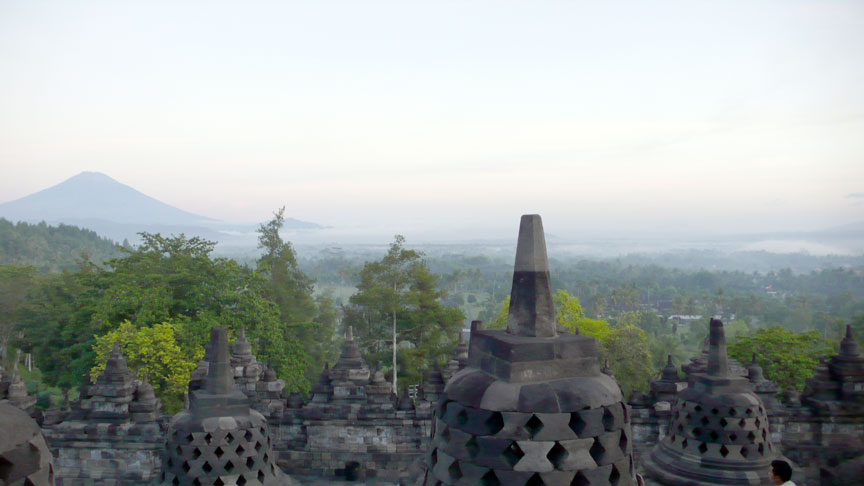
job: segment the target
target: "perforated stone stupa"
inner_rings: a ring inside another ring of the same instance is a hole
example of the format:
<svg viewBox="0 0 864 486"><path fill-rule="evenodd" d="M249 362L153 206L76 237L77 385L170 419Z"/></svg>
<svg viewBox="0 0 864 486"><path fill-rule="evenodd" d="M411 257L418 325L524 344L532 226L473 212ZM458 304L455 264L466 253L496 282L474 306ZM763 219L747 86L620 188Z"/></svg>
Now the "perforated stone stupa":
<svg viewBox="0 0 864 486"><path fill-rule="evenodd" d="M705 373L699 373L692 377L692 385L679 393L670 421L668 434L653 450L644 466L652 477L662 484L670 486L749 485L771 484L768 478L771 461L781 457L770 440L768 419L764 405L754 392L748 379L730 374L723 323L713 318L710 323L708 354Z"/></svg>
<svg viewBox="0 0 864 486"><path fill-rule="evenodd" d="M227 333L225 329L215 328L211 330L209 367L204 386L191 392L189 409L181 412L173 419L163 458L163 484L173 486L259 486L294 485L298 483L276 466L276 455L273 450L267 422L262 414L250 408L247 396L235 387L232 365L229 361Z"/></svg>
<svg viewBox="0 0 864 486"><path fill-rule="evenodd" d="M9 486L54 486L54 474L52 462L52 456L45 439L37 423L23 411L7 402L0 400L0 460L0 485Z"/></svg>
<svg viewBox="0 0 864 486"><path fill-rule="evenodd" d="M635 484L629 410L614 379L601 372L597 356L597 343L589 337L558 333L542 222L538 215L525 215L521 219L507 330L484 330L478 325L472 326L467 367L453 376L447 384L436 418L432 447L426 461L424 484L545 485L612 485L627 486Z"/></svg>

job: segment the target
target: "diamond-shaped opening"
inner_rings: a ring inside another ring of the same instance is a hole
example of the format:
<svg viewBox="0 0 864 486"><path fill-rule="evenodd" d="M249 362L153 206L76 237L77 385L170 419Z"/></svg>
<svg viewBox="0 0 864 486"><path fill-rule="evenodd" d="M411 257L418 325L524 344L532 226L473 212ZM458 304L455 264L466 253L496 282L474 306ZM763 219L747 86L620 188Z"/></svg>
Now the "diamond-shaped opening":
<svg viewBox="0 0 864 486"><path fill-rule="evenodd" d="M624 454L626 455L627 453L627 449L629 444L629 440L625 431L625 429L621 429L621 431L619 441L619 447Z"/></svg>
<svg viewBox="0 0 864 486"><path fill-rule="evenodd" d="M254 460L252 456L248 457L246 461L246 465L248 469L252 469L254 465L255 461Z"/></svg>
<svg viewBox="0 0 864 486"><path fill-rule="evenodd" d="M238 456L242 456L245 451L245 449L242 445L238 445L235 451L237 455Z"/></svg>
<svg viewBox="0 0 864 486"><path fill-rule="evenodd" d="M493 435L498 433L504 426L503 415L499 412L494 412L489 416L485 422L486 429L487 435Z"/></svg>
<svg viewBox="0 0 864 486"><path fill-rule="evenodd" d="M719 451L721 455L725 458L729 453L729 452L728 448L724 445L722 445Z"/></svg>
<svg viewBox="0 0 864 486"><path fill-rule="evenodd" d="M245 433L244 437L246 442L251 442L254 436L251 430L247 430Z"/></svg>
<svg viewBox="0 0 864 486"><path fill-rule="evenodd" d="M212 440L212 435L209 433L207 433L204 438L205 442L208 444L210 444Z"/></svg>
<svg viewBox="0 0 864 486"><path fill-rule="evenodd" d="M186 441L190 443L195 439L191 433L186 436Z"/></svg>
<svg viewBox="0 0 864 486"><path fill-rule="evenodd" d="M574 433L581 437L581 435L587 425L581 417L579 413L575 412L571 413L571 417L569 422L569 426Z"/></svg>
<svg viewBox="0 0 864 486"><path fill-rule="evenodd" d="M263 484L265 479L265 474L262 472L264 471L259 470L257 474L257 478L259 482Z"/></svg>
<svg viewBox="0 0 864 486"><path fill-rule="evenodd" d="M571 481L571 486L590 486L590 482L584 475L580 470L574 477L572 483Z"/></svg>
<svg viewBox="0 0 864 486"><path fill-rule="evenodd" d="M224 453L224 452L221 447L221 445L214 450L214 454L217 458L221 458L221 457Z"/></svg>
<svg viewBox="0 0 864 486"><path fill-rule="evenodd" d="M201 486L201 482L199 478L195 478L193 481L193 486Z"/></svg>
<svg viewBox="0 0 864 486"><path fill-rule="evenodd" d="M172 480L172 485L175 486L179 486L180 482L177 476L174 476ZM26 481L25 484L26 486Z"/></svg>
<svg viewBox="0 0 864 486"><path fill-rule="evenodd" d="M684 429L683 424L678 424L678 426L677 428L679 433L683 433Z"/></svg>
<svg viewBox="0 0 864 486"><path fill-rule="evenodd" d="M736 416L737 413L735 409L730 407L729 412L729 416L733 416L732 417Z"/></svg>
<svg viewBox="0 0 864 486"><path fill-rule="evenodd" d="M458 424L461 425L465 425L468 421L468 416L467 412L463 409L457 415L456 419Z"/></svg>
<svg viewBox="0 0 864 486"><path fill-rule="evenodd" d="M263 426L259 428L259 430L262 436L267 436L265 428Z"/></svg>
<svg viewBox="0 0 864 486"><path fill-rule="evenodd" d="M188 462L189 461L184 461L181 467L182 467L183 471L187 473L190 471L191 467Z"/></svg>
<svg viewBox="0 0 864 486"><path fill-rule="evenodd" d="M525 484L527 485L525 486L545 486L545 482L542 479L539 473L534 473Z"/></svg>
<svg viewBox="0 0 864 486"><path fill-rule="evenodd" d="M239 486L244 486L247 482L247 481L244 475L241 474L238 478L237 477L236 484Z"/></svg>
<svg viewBox="0 0 864 486"><path fill-rule="evenodd" d="M700 435L702 431L701 428L697 427L696 427L692 430L692 434L695 436L699 436Z"/></svg>
<svg viewBox="0 0 864 486"><path fill-rule="evenodd" d="M688 442L686 438L684 438L681 443L681 446L682 450L687 448L688 444Z"/></svg>
<svg viewBox="0 0 864 486"><path fill-rule="evenodd" d="M233 442L234 438L232 434L231 433L227 433L225 439L225 441L229 443L232 442Z"/></svg>
<svg viewBox="0 0 864 486"><path fill-rule="evenodd" d="M612 486L616 486L619 483L621 476L617 468L617 466L613 465L609 478L609 482Z"/></svg>
<svg viewBox="0 0 864 486"><path fill-rule="evenodd" d="M747 436L748 440L752 442L753 441L756 439L756 436L753 431L750 431Z"/></svg>
<svg viewBox="0 0 864 486"><path fill-rule="evenodd" d="M719 421L720 426L725 428L728 424L728 422L724 419L726 418L721 418L720 423Z"/></svg>
<svg viewBox="0 0 864 486"><path fill-rule="evenodd" d="M431 467L433 467L437 464L438 460L437 453L437 448L436 448L432 450L430 457L430 463Z"/></svg>
<svg viewBox="0 0 864 486"><path fill-rule="evenodd" d="M514 440L502 453L502 455L509 465L512 467L521 460L521 459L525 454Z"/></svg>
<svg viewBox="0 0 864 486"><path fill-rule="evenodd" d="M715 415L719 414L719 409L717 408L712 408L711 413Z"/></svg>
<svg viewBox="0 0 864 486"><path fill-rule="evenodd" d="M760 443L757 449L760 455L764 455L764 444Z"/></svg>
<svg viewBox="0 0 864 486"><path fill-rule="evenodd" d="M704 426L707 426L710 422L710 420L705 416L704 415L700 421Z"/></svg>
<svg viewBox="0 0 864 486"><path fill-rule="evenodd" d="M735 433L731 433L729 436L729 438L731 442L735 442L736 441L738 437Z"/></svg>
<svg viewBox="0 0 864 486"><path fill-rule="evenodd" d="M745 458L749 455L749 451L747 447L743 445L740 451L741 455Z"/></svg>
<svg viewBox="0 0 864 486"><path fill-rule="evenodd" d="M256 441L254 447L254 449L257 451L255 452L260 452L261 447L262 447L261 443Z"/></svg>
<svg viewBox="0 0 864 486"><path fill-rule="evenodd" d="M526 422L525 427L529 434L531 438L532 438L543 429L544 425L540 419L536 415L532 415L530 419Z"/></svg>
<svg viewBox="0 0 864 486"><path fill-rule="evenodd" d="M746 422L745 419L742 418L738 423L739 427L744 428L746 426Z"/></svg>
<svg viewBox="0 0 864 486"><path fill-rule="evenodd" d="M501 484L500 480L497 477L493 470L490 470L483 475L480 480L481 486L500 486Z"/></svg>
<svg viewBox="0 0 864 486"><path fill-rule="evenodd" d="M547 454L547 458L553 466L557 469L562 469L565 461L569 454L567 450L558 442L556 442Z"/></svg>
<svg viewBox="0 0 864 486"><path fill-rule="evenodd" d="M614 426L614 415L611 411L609 407L604 407L604 413L602 419L603 424L605 430L612 430Z"/></svg>
<svg viewBox="0 0 864 486"><path fill-rule="evenodd" d="M267 454L265 452L262 459L265 464L268 462L269 462L269 458Z"/></svg>
<svg viewBox="0 0 864 486"><path fill-rule="evenodd" d="M593 459L598 463L600 462L605 454L606 450L597 438L595 438L589 452Z"/></svg>
<svg viewBox="0 0 864 486"><path fill-rule="evenodd" d="M226 472L230 473L232 472L234 468L234 463L233 465L232 461L228 460L225 465L224 468Z"/></svg>
<svg viewBox="0 0 864 486"><path fill-rule="evenodd" d="M445 425L442 430L440 434L440 436L443 440L445 442L449 442L450 438L450 434L449 427Z"/></svg>
<svg viewBox="0 0 864 486"><path fill-rule="evenodd" d="M476 456L479 451L479 447L476 438L476 436L472 436L465 444L465 448L468 453L472 458L476 457Z"/></svg>
<svg viewBox="0 0 864 486"><path fill-rule="evenodd" d="M173 466L173 461L171 457L167 458L166 463L169 468ZM1 475L0 477L2 477Z"/></svg>
<svg viewBox="0 0 864 486"><path fill-rule="evenodd" d="M213 486L224 486L224 483L220 477L217 477L213 484L215 485Z"/></svg>
<svg viewBox="0 0 864 486"><path fill-rule="evenodd" d="M178 456L182 456L183 452L182 448L179 444L175 449Z"/></svg>
<svg viewBox="0 0 864 486"><path fill-rule="evenodd" d="M448 472L449 476L452 481L458 481L462 476L462 472L459 466L459 460L452 462L448 468Z"/></svg>
<svg viewBox="0 0 864 486"><path fill-rule="evenodd" d="M757 417L754 422L754 423L757 428L761 427L761 422L759 418Z"/></svg>
<svg viewBox="0 0 864 486"><path fill-rule="evenodd" d="M710 435L712 441L717 441L719 437L719 434L715 431L712 430L709 435Z"/></svg>
<svg viewBox="0 0 864 486"><path fill-rule="evenodd" d="M700 453L700 454L704 454L708 449L707 445L703 442L699 445L698 449Z"/></svg>
<svg viewBox="0 0 864 486"><path fill-rule="evenodd" d="M764 429L763 428L762 433L763 440L767 440L767 430Z"/></svg>
<svg viewBox="0 0 864 486"><path fill-rule="evenodd" d="M198 459L201 455L201 453L200 449L196 447L196 448L193 449L193 457L194 459Z"/></svg>
<svg viewBox="0 0 864 486"><path fill-rule="evenodd" d="M748 416L751 416L753 413L752 409L748 408L745 410L745 414Z"/></svg>
<svg viewBox="0 0 864 486"><path fill-rule="evenodd" d="M701 406L702 405L697 404L696 406L695 404L694 410L697 412L701 412L703 410Z"/></svg>
<svg viewBox="0 0 864 486"><path fill-rule="evenodd" d="M213 468L209 463L206 460L202 466L202 470L206 472L206 473L210 473L211 472Z"/></svg>

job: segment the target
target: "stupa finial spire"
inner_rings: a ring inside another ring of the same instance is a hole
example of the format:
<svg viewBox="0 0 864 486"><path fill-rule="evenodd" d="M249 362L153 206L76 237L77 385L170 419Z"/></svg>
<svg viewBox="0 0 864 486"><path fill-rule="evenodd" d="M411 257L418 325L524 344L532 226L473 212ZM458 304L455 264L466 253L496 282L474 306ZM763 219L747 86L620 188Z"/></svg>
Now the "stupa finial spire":
<svg viewBox="0 0 864 486"><path fill-rule="evenodd" d="M233 372L230 363L229 358L227 330L224 328L211 328L211 334L210 347L212 352L208 372L206 383L206 388L209 393L214 394L227 394L234 390Z"/></svg>
<svg viewBox="0 0 864 486"><path fill-rule="evenodd" d="M514 335L532 337L557 337L555 315L555 307L553 302L545 238L541 217L535 214L521 217L507 325L507 333Z"/></svg>
<svg viewBox="0 0 864 486"><path fill-rule="evenodd" d="M729 373L727 353L724 326L721 320L711 318L710 322L709 339L709 350L707 368L707 374L711 376L727 376Z"/></svg>

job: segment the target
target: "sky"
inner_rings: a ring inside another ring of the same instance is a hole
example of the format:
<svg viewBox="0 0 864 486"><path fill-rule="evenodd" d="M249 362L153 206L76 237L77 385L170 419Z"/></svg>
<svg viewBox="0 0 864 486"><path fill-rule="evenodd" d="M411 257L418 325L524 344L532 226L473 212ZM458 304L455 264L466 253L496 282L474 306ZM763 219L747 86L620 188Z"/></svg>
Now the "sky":
<svg viewBox="0 0 864 486"><path fill-rule="evenodd" d="M470 239L505 228L514 235L520 213L542 213L547 232L567 235L713 233L808 230L864 221L864 2L823 0L739 1L452 1L164 2L3 0L0 13L0 203L22 197L84 171L99 171L180 209L230 221L262 221L283 204L288 216L333 226L456 231Z"/></svg>

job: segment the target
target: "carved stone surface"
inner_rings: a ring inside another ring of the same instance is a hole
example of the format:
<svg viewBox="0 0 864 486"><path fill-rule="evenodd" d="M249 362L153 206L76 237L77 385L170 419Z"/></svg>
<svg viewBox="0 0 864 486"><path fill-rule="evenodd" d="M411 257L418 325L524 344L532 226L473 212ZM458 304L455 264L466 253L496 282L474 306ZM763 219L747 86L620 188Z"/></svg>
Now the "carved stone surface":
<svg viewBox="0 0 864 486"><path fill-rule="evenodd" d="M394 400L391 385L380 370L371 374L354 341L352 330L348 328L340 357L333 367L325 367L318 380L312 387L312 399L304 405L295 398L278 422L278 439L276 446L280 451L280 464L294 474L333 478L337 477L382 480L397 478L427 448L431 425L432 406L426 399L412 400L404 389L401 397Z"/></svg>
<svg viewBox="0 0 864 486"><path fill-rule="evenodd" d="M29 413L33 410L36 402L36 397L32 397L28 395L26 386L21 379L17 361L16 361L11 372L6 374L0 366L0 401L4 400L16 407Z"/></svg>
<svg viewBox="0 0 864 486"><path fill-rule="evenodd" d="M37 423L22 410L6 401L0 401L0 460L0 484L11 486L54 486L54 473L52 461L52 456L45 439Z"/></svg>
<svg viewBox="0 0 864 486"><path fill-rule="evenodd" d="M81 388L81 396L63 421L45 429L45 435L55 455L56 482L58 486L77 486L119 484L141 486L151 484L160 473L160 454L164 444L164 431L158 422L161 406L145 376L142 381L138 381L116 344L107 361L104 373L91 385L89 374Z"/></svg>
<svg viewBox="0 0 864 486"><path fill-rule="evenodd" d="M163 456L163 484L174 486L221 486L225 485L250 486L268 486L298 484L277 467L267 422L262 414L250 408L248 398L235 387L233 368L229 361L226 329L214 328L211 332L210 348L211 356L203 388L190 392L190 408L181 412L173 419Z"/></svg>
<svg viewBox="0 0 864 486"><path fill-rule="evenodd" d="M445 387L445 396L436 412L432 447L425 461L426 469L422 484L556 485L560 484L623 485L635 484L632 456L633 443L630 425L630 409L623 401L618 383L600 370L596 343L592 338L558 333L555 324L544 235L539 215L522 216L507 331L483 331L478 324L472 326L467 367L453 376Z"/></svg>
<svg viewBox="0 0 864 486"><path fill-rule="evenodd" d="M694 376L692 385L679 393L669 425L668 433L654 449L644 466L654 480L668 486L748 485L769 484L768 476L771 460L781 457L771 440L766 410L747 379L730 373L726 350L725 336L722 321L711 319L706 373Z"/></svg>

